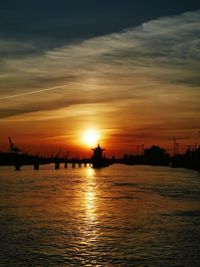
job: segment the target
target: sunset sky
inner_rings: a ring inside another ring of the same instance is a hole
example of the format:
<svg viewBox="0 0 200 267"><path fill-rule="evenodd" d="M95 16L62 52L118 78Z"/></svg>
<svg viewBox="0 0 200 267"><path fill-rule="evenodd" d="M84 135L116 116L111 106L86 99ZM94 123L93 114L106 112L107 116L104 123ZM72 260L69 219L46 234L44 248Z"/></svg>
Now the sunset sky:
<svg viewBox="0 0 200 267"><path fill-rule="evenodd" d="M108 155L121 155L125 153L135 153L137 144L144 144L146 148L155 143L168 149L172 148L172 142L167 139L174 136L182 138L179 143L183 145L193 145L200 142L200 2L189 0L163 1L159 0L98 0L80 0L68 1L64 0L6 1L2 0L0 6L0 150L8 150L8 135L13 138L14 143L27 151L38 152L54 153L62 147L63 151L69 151L83 155L90 153L90 147L82 141L84 132L91 129L99 134L98 141L106 148Z"/></svg>

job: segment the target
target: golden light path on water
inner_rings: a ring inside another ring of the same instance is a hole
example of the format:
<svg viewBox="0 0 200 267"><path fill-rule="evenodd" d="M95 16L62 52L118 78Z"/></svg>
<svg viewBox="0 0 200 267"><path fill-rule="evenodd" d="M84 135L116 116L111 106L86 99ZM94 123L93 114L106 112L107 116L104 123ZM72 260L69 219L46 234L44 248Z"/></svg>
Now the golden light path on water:
<svg viewBox="0 0 200 267"><path fill-rule="evenodd" d="M86 174L86 179L84 196L85 216L86 221L85 222L85 226L83 229L83 235L85 239L84 242L87 246L89 248L95 248L95 244L97 243L99 237L99 233L97 225L98 225L97 210L97 194L96 189L97 191L96 181L95 170L91 168L87 168L86 170L85 168ZM92 262L95 264L96 261Z"/></svg>
<svg viewBox="0 0 200 267"><path fill-rule="evenodd" d="M86 178L87 180L86 185L87 189L85 193L85 206L86 216L89 224L90 223L95 222L96 218L96 197L95 184L95 180L94 169L90 168L87 168L86 170L87 174Z"/></svg>

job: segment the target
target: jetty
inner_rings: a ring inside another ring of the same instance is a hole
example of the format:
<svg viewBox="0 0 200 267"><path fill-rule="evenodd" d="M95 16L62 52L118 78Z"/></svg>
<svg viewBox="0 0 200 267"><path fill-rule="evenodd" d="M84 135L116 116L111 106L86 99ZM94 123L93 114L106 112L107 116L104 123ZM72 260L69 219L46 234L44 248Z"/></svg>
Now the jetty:
<svg viewBox="0 0 200 267"><path fill-rule="evenodd" d="M10 152L0 152L0 166L13 166L17 171L21 170L22 166L29 165L33 166L33 170L39 170L41 165L50 164L54 164L54 168L57 170L61 168L61 164L63 164L66 170L70 164L73 168L80 167L85 167L89 166L97 169L107 167L113 164L138 165L166 166L180 168L185 168L200 171L200 147L198 146L194 148L189 147L184 154L180 154L176 153L172 156L167 153L165 149L161 148L158 146L154 145L150 148L146 149L142 149L142 154L140 155L125 154L123 158L114 158L116 157L106 158L104 151L106 150L99 145L91 150L94 152L90 158L69 158L68 154L62 157L59 156L59 153L55 156L50 157L37 155L32 155L25 153L15 145L9 136Z"/></svg>

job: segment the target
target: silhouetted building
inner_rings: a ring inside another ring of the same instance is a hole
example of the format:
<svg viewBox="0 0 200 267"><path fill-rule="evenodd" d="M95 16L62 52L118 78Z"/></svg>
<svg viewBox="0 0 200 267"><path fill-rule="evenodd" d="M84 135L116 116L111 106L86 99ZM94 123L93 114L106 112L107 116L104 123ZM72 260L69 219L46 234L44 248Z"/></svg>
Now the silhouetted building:
<svg viewBox="0 0 200 267"><path fill-rule="evenodd" d="M147 149L144 150L144 156L147 164L154 165L169 165L169 158L170 158L168 153L166 153L166 151L158 146L153 145L151 148Z"/></svg>
<svg viewBox="0 0 200 267"><path fill-rule="evenodd" d="M192 150L189 148L183 156L183 167L189 168L197 170L200 170L200 147L195 148L197 149Z"/></svg>
<svg viewBox="0 0 200 267"><path fill-rule="evenodd" d="M103 154L103 151L106 149L101 148L99 145L95 148L91 150L93 150L92 163L93 167L95 168L99 168L109 166L109 162L105 157Z"/></svg>
<svg viewBox="0 0 200 267"><path fill-rule="evenodd" d="M106 149L102 149L99 145L95 148L91 150L93 150L93 158L92 156L93 160L95 160L99 161L103 159L103 151Z"/></svg>

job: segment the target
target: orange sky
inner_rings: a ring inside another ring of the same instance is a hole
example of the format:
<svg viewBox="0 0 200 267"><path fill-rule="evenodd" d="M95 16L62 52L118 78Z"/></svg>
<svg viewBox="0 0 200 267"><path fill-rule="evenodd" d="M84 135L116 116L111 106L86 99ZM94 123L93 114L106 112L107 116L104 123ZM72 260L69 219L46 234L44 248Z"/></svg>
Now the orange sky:
<svg viewBox="0 0 200 267"><path fill-rule="evenodd" d="M8 150L8 136L12 137L15 144L29 152L56 153L62 146L62 151L71 151L71 155L78 153L83 156L90 154L90 148L86 146L80 141L84 131L88 129L96 129L100 135L99 143L106 148L108 155L121 155L125 153L133 153L137 150L136 145L143 144L147 147L156 144L172 150L172 143L168 139L174 136L186 138L178 142L182 145L193 145L200 142L199 128L200 130L200 83L199 76L200 62L199 58L200 52L199 40L195 29L200 28L200 12L190 12L178 16L161 18L124 31L65 45L56 49L46 51L41 55L5 58L1 63L3 70L0 77L1 82L0 89L0 121L1 125L0 138L0 150Z"/></svg>

